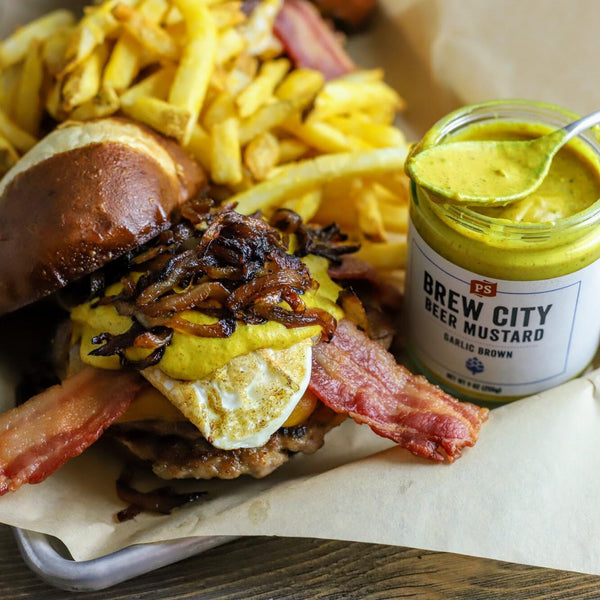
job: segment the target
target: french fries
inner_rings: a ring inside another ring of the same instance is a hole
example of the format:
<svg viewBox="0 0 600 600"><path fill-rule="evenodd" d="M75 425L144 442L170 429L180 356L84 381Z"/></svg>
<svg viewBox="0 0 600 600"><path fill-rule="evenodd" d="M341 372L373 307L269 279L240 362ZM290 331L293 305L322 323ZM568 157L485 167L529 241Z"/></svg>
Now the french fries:
<svg viewBox="0 0 600 600"><path fill-rule="evenodd" d="M39 42L34 39L31 43L21 71L19 82L15 95L13 116L16 124L29 133L36 136L39 132L43 109L39 100L41 96L44 74Z"/></svg>
<svg viewBox="0 0 600 600"><path fill-rule="evenodd" d="M280 154L280 148L277 138L269 132L265 132L251 140L245 148L244 159L244 163L256 181L261 181L265 179L278 163Z"/></svg>
<svg viewBox="0 0 600 600"><path fill-rule="evenodd" d="M18 154L14 148L6 138L0 135L0 177L2 177L5 173L9 171L12 166L18 161Z"/></svg>
<svg viewBox="0 0 600 600"><path fill-rule="evenodd" d="M57 10L46 15L16 30L13 35L6 39L2 44L0 51L0 67L3 69L24 60L33 40L43 41L53 36L56 31L64 27L68 27L73 25L75 21L75 17L70 11L64 10Z"/></svg>
<svg viewBox="0 0 600 600"><path fill-rule="evenodd" d="M280 172L273 178L255 185L249 190L233 196L230 200L237 203L237 210L243 214L251 214L258 210L265 210L293 195L307 192L333 180L375 175L379 172L402 169L407 155L407 149L386 148L361 153L353 152L337 154L322 155L315 158L297 162L282 168Z"/></svg>
<svg viewBox="0 0 600 600"><path fill-rule="evenodd" d="M264 63L259 73L254 79L236 98L236 105L240 116L244 118L253 114L272 97L275 87L279 84L290 68L290 62L286 59L277 59L279 60L268 61Z"/></svg>
<svg viewBox="0 0 600 600"><path fill-rule="evenodd" d="M169 94L169 103L179 108L186 116L185 129L177 136L184 145L188 143L190 139L204 101L214 66L216 52L217 30L212 16L206 6L196 0L175 0L177 8L182 12L188 28L187 42Z"/></svg>
<svg viewBox="0 0 600 600"><path fill-rule="evenodd" d="M123 92L131 86L140 69L143 51L142 47L135 37L126 31L120 37L113 49L108 62L103 73L102 85L104 89L112 89L119 93Z"/></svg>
<svg viewBox="0 0 600 600"><path fill-rule="evenodd" d="M62 107L68 114L77 107L90 101L97 95L100 89L101 76L103 68L107 58L107 50L103 45L99 45L92 51L88 57L75 67L75 69L68 74L62 86Z"/></svg>
<svg viewBox="0 0 600 600"><path fill-rule="evenodd" d="M319 71L294 67L274 33L274 22L284 0L262 0L247 16L239 0L94 0L79 20L68 10L58 10L21 27L0 44L0 177L47 132L42 130L48 115L58 122L124 115L179 141L207 172L211 181L245 214L260 210L267 214L281 207L296 210L305 221L336 222L362 247L358 254L386 273L397 274L404 268L408 219L408 185L402 168L408 146L402 131L394 125L395 114L404 107L402 98L386 84L381 69L358 70L328 82Z"/></svg>
<svg viewBox="0 0 600 600"><path fill-rule="evenodd" d="M239 128L237 119L230 117L213 125L211 129L212 135L211 170L214 183L235 185L242 180L241 156L238 133Z"/></svg>
<svg viewBox="0 0 600 600"><path fill-rule="evenodd" d="M129 36L137 41L139 45L152 55L159 56L168 60L175 60L179 57L180 49L174 39L161 27L150 18L145 17L141 11L137 11L122 3L118 3L112 11L113 16L121 23L125 31ZM160 18L160 13L155 16Z"/></svg>
<svg viewBox="0 0 600 600"><path fill-rule="evenodd" d="M37 141L35 137L17 125L4 111L0 110L0 136L4 137L17 151L24 153L33 147Z"/></svg>

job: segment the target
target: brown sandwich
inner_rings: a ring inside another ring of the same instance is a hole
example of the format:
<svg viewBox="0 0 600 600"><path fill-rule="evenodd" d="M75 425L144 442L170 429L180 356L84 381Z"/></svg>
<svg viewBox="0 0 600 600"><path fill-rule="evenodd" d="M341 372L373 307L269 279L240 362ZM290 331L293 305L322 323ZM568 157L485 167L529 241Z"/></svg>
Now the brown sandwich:
<svg viewBox="0 0 600 600"><path fill-rule="evenodd" d="M474 445L487 410L457 401L398 364L382 345L370 338L370 323L341 283L359 275L377 285L370 271L343 257L352 250L335 226L311 227L290 211L277 211L268 221L260 214L245 216L235 212L235 206L214 201L201 169L173 143L129 121L112 119L64 125L44 139L0 182L0 310L5 313L83 281L91 282L89 294L68 309L65 361L60 370L63 381L0 416L0 493L42 480L106 432L164 478L265 476L297 452L313 452L323 444L325 433L347 415L419 455L435 460L454 460L465 446Z"/></svg>

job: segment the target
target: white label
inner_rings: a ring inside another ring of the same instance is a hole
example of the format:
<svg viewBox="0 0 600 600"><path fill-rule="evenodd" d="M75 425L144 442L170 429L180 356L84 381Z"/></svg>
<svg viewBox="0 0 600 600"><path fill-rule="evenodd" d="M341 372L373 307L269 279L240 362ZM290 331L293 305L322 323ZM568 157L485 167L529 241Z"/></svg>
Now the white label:
<svg viewBox="0 0 600 600"><path fill-rule="evenodd" d="M553 387L579 374L592 360L600 340L600 260L574 273L551 279L531 281L513 281L489 278L456 266L439 255L426 244L411 223L409 234L409 257L407 287L407 310L410 352L417 361L441 383L465 395L496 397L524 396Z"/></svg>

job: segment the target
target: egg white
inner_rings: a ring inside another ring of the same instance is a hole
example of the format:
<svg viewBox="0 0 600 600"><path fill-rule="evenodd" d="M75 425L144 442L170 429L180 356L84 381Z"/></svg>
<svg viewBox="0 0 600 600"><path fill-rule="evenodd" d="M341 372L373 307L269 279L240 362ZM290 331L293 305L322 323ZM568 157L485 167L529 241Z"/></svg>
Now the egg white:
<svg viewBox="0 0 600 600"><path fill-rule="evenodd" d="M312 340L308 339L282 350L260 349L235 358L203 379L192 381L184 381L171 378L162 372L158 366L145 369L142 373L147 380L173 403L189 421L193 423L213 446L227 450L264 445L273 433L283 425L307 389L311 374Z"/></svg>

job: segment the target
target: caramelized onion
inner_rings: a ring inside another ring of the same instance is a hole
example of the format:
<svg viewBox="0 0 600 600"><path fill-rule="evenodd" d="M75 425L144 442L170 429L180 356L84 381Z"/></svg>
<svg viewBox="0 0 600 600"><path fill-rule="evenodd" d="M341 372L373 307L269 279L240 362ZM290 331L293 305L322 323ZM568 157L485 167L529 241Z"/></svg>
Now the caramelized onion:
<svg viewBox="0 0 600 600"><path fill-rule="evenodd" d="M173 509L197 501L207 495L206 491L198 491L187 493L180 493L169 486L163 487L146 492L135 489L132 485L132 475L130 470L126 470L119 478L116 483L117 494L120 499L129 504L128 508L118 512L114 518L119 522L123 522L133 518L143 511L165 514L170 514Z"/></svg>
<svg viewBox="0 0 600 600"><path fill-rule="evenodd" d="M318 325L322 328L323 339L327 341L331 339L335 331L337 323L333 316L321 309L315 308L311 308L299 315L286 310L279 306L270 306L258 304L252 308L252 312L261 317L266 321L276 321L290 328Z"/></svg>
<svg viewBox="0 0 600 600"><path fill-rule="evenodd" d="M295 252L296 256L304 256L311 254L326 258L335 265L341 261L341 256L360 250L360 244L342 244L347 240L347 236L341 233L339 226L334 223L322 228L316 228L305 225L300 216L288 209L277 209L271 219L271 225L289 234L295 234L297 239L297 248Z"/></svg>
<svg viewBox="0 0 600 600"><path fill-rule="evenodd" d="M220 320L216 323L212 324L200 324L194 323L176 315L170 318L164 320L164 325L178 331L201 337L222 338L230 337L236 329L236 322L234 318Z"/></svg>
<svg viewBox="0 0 600 600"><path fill-rule="evenodd" d="M135 319L132 325L128 331L119 335L113 335L109 333L103 333L91 339L93 344L105 344L89 353L94 356L118 356L122 365L138 369L143 369L157 364L162 358L166 348L171 342L173 333L171 329L163 326L158 326L147 329ZM152 349L151 353L142 360L136 361L128 359L125 354L125 349L137 347Z"/></svg>
<svg viewBox="0 0 600 600"><path fill-rule="evenodd" d="M226 301L230 293L222 283L213 281L207 281L190 287L186 291L165 296L156 301L144 310L147 315L159 315L170 314L192 309L198 306L203 302L210 299L216 300L221 304Z"/></svg>
<svg viewBox="0 0 600 600"><path fill-rule="evenodd" d="M346 238L336 225L323 228L310 227L304 224L300 216L290 210L277 210L269 223L259 214L247 216L236 212L232 204L215 207L208 199L195 199L182 207L180 218L171 229L161 234L131 259L129 267L138 274L122 273L122 291L116 296L98 298L94 304L112 304L120 315L131 317L134 323L129 331L119 336L103 334L94 338L94 343L104 344L91 353L100 356L118 355L122 363L135 368L144 368L159 361L170 342L174 330L197 336L225 338L232 335L238 322L257 324L272 320L290 328L319 325L325 338L330 339L336 327L336 320L323 310L307 308L302 295L319 287L300 258L308 254L315 254L337 263L342 255L355 251L359 246L344 243ZM198 311L215 318L216 323L200 324L181 315L185 311ZM151 350L148 357L140 361L128 360L124 352L134 346Z"/></svg>
<svg viewBox="0 0 600 600"><path fill-rule="evenodd" d="M161 271L152 273L141 279L138 285L138 289L144 288L139 294L136 303L137 306L142 307L151 303L163 294L169 292L201 267L200 262L198 261L194 251L190 250L186 250L180 255L171 257Z"/></svg>
<svg viewBox="0 0 600 600"><path fill-rule="evenodd" d="M277 293L280 299L285 289L292 288L300 290L304 290L308 289L312 282L307 268L301 263L303 267L300 271L285 270L259 277L239 287L231 293L226 303L227 308L238 318L243 319L243 310L264 296L270 296Z"/></svg>

